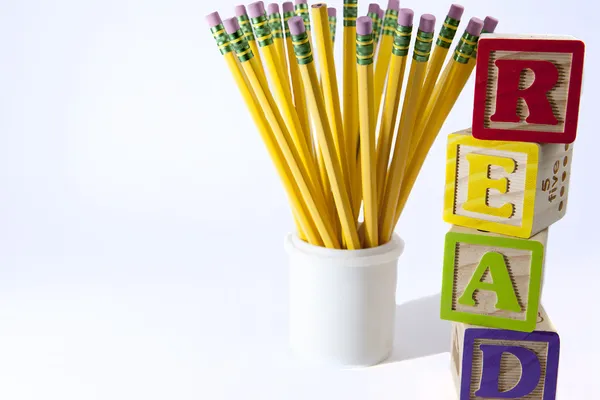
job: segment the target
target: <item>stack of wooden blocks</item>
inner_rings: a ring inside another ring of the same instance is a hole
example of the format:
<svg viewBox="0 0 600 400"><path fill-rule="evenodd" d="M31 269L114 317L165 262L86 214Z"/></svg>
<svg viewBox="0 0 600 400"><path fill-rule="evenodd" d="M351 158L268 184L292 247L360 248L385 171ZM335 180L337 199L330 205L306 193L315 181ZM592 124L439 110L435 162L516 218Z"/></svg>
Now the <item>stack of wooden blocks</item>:
<svg viewBox="0 0 600 400"><path fill-rule="evenodd" d="M478 45L473 124L471 129L452 134L448 137L444 220L454 225L446 235L441 308L441 318L453 321L451 355L451 367L461 400L488 399L555 399L560 345L559 335L541 304L545 259L549 227L566 214L573 147L576 135L583 69L584 47L582 42L569 37L484 35Z"/></svg>

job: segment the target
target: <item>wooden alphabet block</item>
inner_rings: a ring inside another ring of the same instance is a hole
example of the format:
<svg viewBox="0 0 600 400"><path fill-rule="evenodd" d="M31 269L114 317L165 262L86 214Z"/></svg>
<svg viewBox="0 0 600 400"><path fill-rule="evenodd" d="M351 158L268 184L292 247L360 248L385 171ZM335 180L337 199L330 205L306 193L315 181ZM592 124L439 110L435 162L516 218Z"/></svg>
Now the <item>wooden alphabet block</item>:
<svg viewBox="0 0 600 400"><path fill-rule="evenodd" d="M530 239L515 238L454 226L446 235L440 315L442 319L482 326L530 332L535 329L540 298L545 252L548 231L544 230Z"/></svg>
<svg viewBox="0 0 600 400"><path fill-rule="evenodd" d="M569 144L544 144L517 142L478 140L470 135L470 129L449 135L447 153L446 185L444 207L444 220L448 223L516 237L529 238L562 218L566 213L573 145Z"/></svg>
<svg viewBox="0 0 600 400"><path fill-rule="evenodd" d="M544 310L540 309L537 315L537 325L534 332L527 333L504 330L479 328L461 323L452 324L451 368L460 400L522 399L535 400L555 400L556 393L560 347L560 338Z"/></svg>
<svg viewBox="0 0 600 400"><path fill-rule="evenodd" d="M478 49L473 122L473 136L479 139L547 143L572 143L576 137L582 81L584 53L584 43L571 37L533 36L483 35L478 42Z"/></svg>

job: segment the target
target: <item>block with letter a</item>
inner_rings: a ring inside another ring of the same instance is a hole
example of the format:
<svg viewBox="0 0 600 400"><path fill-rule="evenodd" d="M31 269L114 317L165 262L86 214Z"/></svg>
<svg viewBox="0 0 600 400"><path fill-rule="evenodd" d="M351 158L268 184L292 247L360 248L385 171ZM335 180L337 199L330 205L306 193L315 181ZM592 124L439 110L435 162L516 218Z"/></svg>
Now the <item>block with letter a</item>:
<svg viewBox="0 0 600 400"><path fill-rule="evenodd" d="M535 329L539 306L548 230L544 230L530 239L522 239L478 231L473 229L454 226L446 235L440 317L443 319L481 326L530 332Z"/></svg>
<svg viewBox="0 0 600 400"><path fill-rule="evenodd" d="M473 136L479 139L547 143L572 143L576 137L582 81L584 53L584 43L571 37L536 36L482 35L478 43L478 48L473 121Z"/></svg>
<svg viewBox="0 0 600 400"><path fill-rule="evenodd" d="M534 332L528 333L497 329L486 329L460 323L454 323L452 329L451 360L451 368L460 400L522 399L539 400L555 400L560 348L559 336L542 307L537 315L537 324Z"/></svg>
<svg viewBox="0 0 600 400"><path fill-rule="evenodd" d="M528 238L545 229L563 217L566 212L573 144L542 144L523 142L480 140L473 137L470 130L465 130L448 136L446 182L444 206L444 220L451 224L522 238Z"/></svg>

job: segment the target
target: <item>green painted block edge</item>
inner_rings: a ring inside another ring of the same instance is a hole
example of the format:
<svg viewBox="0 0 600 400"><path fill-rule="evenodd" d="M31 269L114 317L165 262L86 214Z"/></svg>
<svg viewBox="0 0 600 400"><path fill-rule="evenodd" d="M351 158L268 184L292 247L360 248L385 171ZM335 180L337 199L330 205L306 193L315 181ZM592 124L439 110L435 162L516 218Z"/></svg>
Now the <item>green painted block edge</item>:
<svg viewBox="0 0 600 400"><path fill-rule="evenodd" d="M527 332L531 332L535 329L539 307L544 251L544 246L540 242L531 240L509 237L496 237L473 234L453 232L448 232L445 239L444 262L442 284L440 318L446 320L471 324L479 326ZM526 316L526 320L515 320L503 317L477 314L452 310L452 300L454 279L455 253L456 245L460 242L472 244L524 250L531 250L531 265Z"/></svg>

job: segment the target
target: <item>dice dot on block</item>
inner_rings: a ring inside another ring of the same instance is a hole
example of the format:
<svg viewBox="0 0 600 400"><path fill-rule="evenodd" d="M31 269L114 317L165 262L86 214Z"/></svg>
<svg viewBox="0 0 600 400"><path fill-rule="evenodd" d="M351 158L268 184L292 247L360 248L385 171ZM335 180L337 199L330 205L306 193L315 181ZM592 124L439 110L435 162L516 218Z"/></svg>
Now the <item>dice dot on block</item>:
<svg viewBox="0 0 600 400"><path fill-rule="evenodd" d="M473 136L480 139L535 142L542 143L572 143L576 137L583 69L584 43L571 37L497 35L484 35L478 42L478 50L473 121Z"/></svg>
<svg viewBox="0 0 600 400"><path fill-rule="evenodd" d="M560 338L542 307L537 314L537 324L533 333L528 333L497 329L488 329L454 322L452 330L451 359L451 369L460 400L515 399L544 400L553 400L556 396L556 392L560 345Z"/></svg>
<svg viewBox="0 0 600 400"><path fill-rule="evenodd" d="M523 239L483 232L468 228L454 226L446 235L445 246L441 308L440 315L442 319L484 326L530 332L535 328L542 284L545 252L548 232L546 229L530 239Z"/></svg>
<svg viewBox="0 0 600 400"><path fill-rule="evenodd" d="M481 140L474 138L470 129L448 135L446 185L444 205L444 221L453 224L527 239L546 228L563 217L566 213L573 145Z"/></svg>

